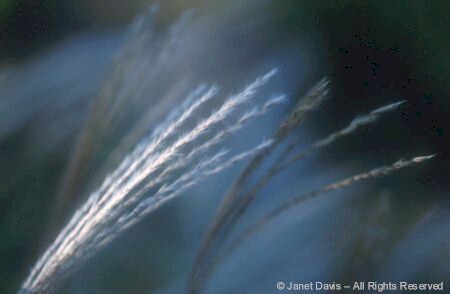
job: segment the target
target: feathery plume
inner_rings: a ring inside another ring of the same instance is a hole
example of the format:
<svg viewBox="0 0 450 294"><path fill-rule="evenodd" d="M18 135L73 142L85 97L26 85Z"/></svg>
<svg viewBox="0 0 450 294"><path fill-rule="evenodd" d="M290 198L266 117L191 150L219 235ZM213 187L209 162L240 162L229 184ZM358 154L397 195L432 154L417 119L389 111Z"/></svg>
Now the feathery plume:
<svg viewBox="0 0 450 294"><path fill-rule="evenodd" d="M221 151L209 158L198 161L193 160L201 153L197 148L204 151L223 140L227 135L240 129L246 122L263 114L284 100L282 96L271 99L261 106L252 109L237 117L231 127L218 132L215 136L208 135L214 127L229 118L239 108L243 108L248 101L254 98L258 90L267 83L276 72L275 68L257 79L242 91L228 98L220 107L198 123L190 131L178 136L179 131L198 109L217 94L217 89L214 85L207 90L201 88L193 94L197 99L190 99L180 107L184 109L168 116L173 116L139 145L123 161L113 173L108 176L98 190L91 194L86 202L75 214L53 243L39 260L22 286L22 292L38 292L50 290L63 278L74 271L88 258L97 252L119 235L123 231L139 221L146 215L198 182L260 152L272 142L267 141L250 150L238 154L228 159L224 158L227 152ZM203 137L205 142L196 147L196 143ZM181 173L171 173L179 169ZM155 190L150 196L145 194ZM184 152L188 156L180 156ZM194 167L188 168L193 163Z"/></svg>

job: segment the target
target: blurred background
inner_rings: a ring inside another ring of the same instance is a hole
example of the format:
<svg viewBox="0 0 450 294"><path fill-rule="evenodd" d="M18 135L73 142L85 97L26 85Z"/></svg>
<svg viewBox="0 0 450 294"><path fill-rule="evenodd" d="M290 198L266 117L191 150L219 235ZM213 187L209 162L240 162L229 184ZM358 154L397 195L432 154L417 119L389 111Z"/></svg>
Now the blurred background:
<svg viewBox="0 0 450 294"><path fill-rule="evenodd" d="M325 75L331 79L332 97L297 133L303 147L346 125L355 116L394 101L406 100L407 104L381 121L305 160L267 188L247 221L284 199L355 173L403 158L434 153L438 156L430 163L336 193L336 197L315 201L295 210L249 242L220 268L211 280L207 293L252 292L273 293L275 281L312 281L397 280L450 282L450 207L449 114L450 42L449 29L450 5L449 1L201 1L162 0L156 12L137 31L129 28L136 16L147 12L153 1L85 0L58 1L0 0L0 211L0 288L2 293L15 293L38 257L78 206L120 160L180 99L201 82L218 83L226 94L236 92L270 67L278 66L281 73L268 93L286 93L294 100ZM240 166L211 179L155 212L92 259L62 286L61 293L178 293L183 291L194 256L224 194L240 170ZM289 110L288 106L245 131L245 139L228 142L230 146L242 146L270 136L280 118ZM118 115L98 108L98 104L126 92ZM152 39L144 44L132 42L134 34L142 36L148 33ZM129 68L121 68L121 60L131 52ZM183 24L185 12L192 14Z"/></svg>

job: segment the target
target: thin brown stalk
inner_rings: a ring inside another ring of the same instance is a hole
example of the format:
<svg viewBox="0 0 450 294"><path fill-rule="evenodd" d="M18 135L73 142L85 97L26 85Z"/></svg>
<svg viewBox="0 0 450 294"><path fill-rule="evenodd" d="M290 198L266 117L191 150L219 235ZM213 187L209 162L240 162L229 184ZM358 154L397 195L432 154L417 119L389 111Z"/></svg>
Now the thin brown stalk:
<svg viewBox="0 0 450 294"><path fill-rule="evenodd" d="M225 258L229 256L247 240L281 215L286 212L310 200L334 191L342 189L362 181L368 180L388 175L401 169L417 164L425 162L433 158L436 155L432 155L420 156L407 160L402 159L390 165L387 165L373 169L367 172L358 174L345 179L327 185L323 187L305 194L302 194L295 197L290 201L276 208L271 211L258 221L251 225L240 234L237 238L210 262L207 272L206 270L207 275L211 275L217 267Z"/></svg>
<svg viewBox="0 0 450 294"><path fill-rule="evenodd" d="M292 111L282 123L273 136L272 141L265 149L262 149L260 153L256 154L241 174L225 198L220 207L217 217L208 231L194 263L189 279L188 292L193 293L197 292L202 286L205 280L200 278L204 275L203 270L207 263L209 258L214 255L214 251L226 236L257 195L260 186L255 187L248 193L243 195L238 199L241 191L250 179L252 175L281 142L283 142L293 129L297 127L302 120L310 113L314 111L327 97L329 92L328 87L329 82L325 77L311 89L308 92L297 104Z"/></svg>

